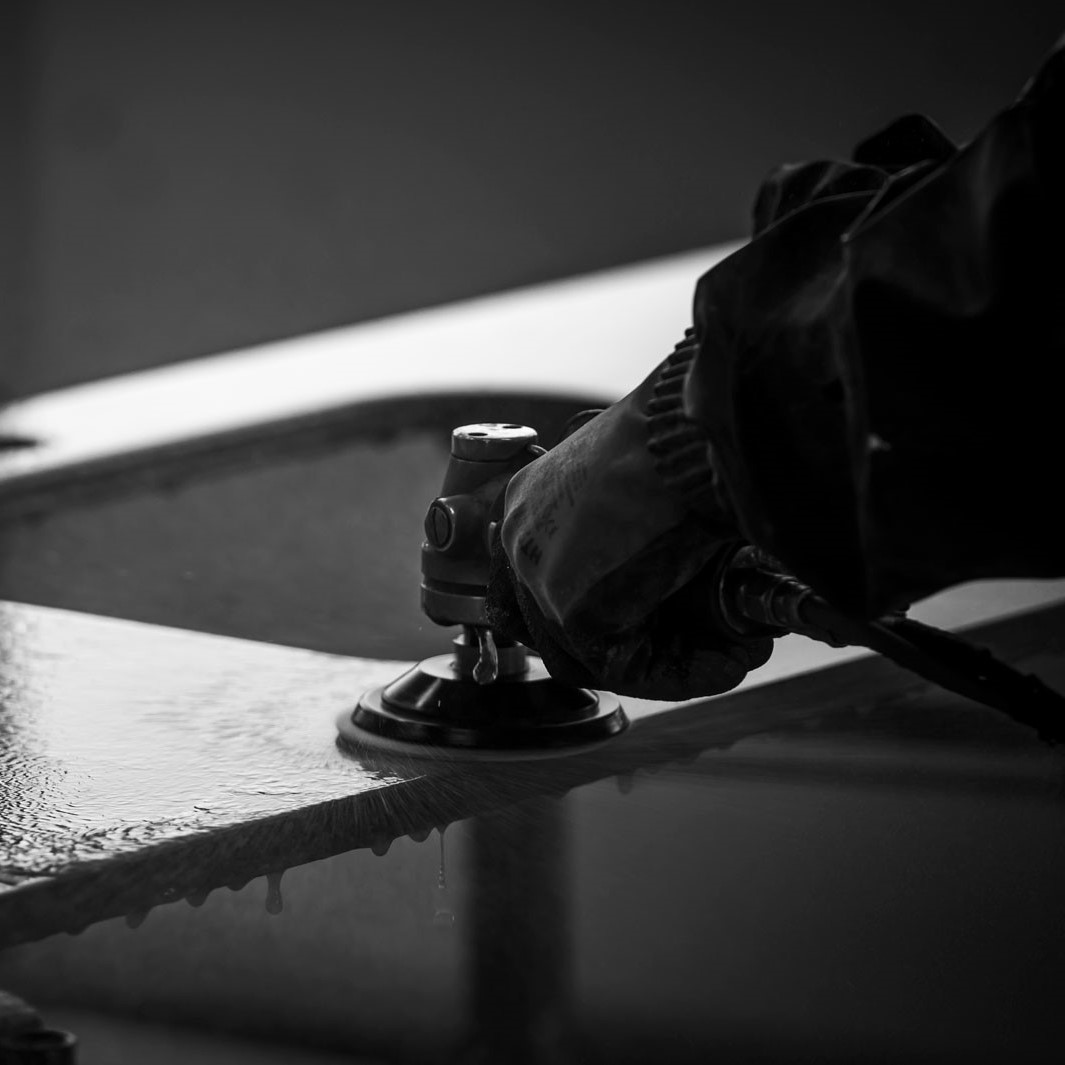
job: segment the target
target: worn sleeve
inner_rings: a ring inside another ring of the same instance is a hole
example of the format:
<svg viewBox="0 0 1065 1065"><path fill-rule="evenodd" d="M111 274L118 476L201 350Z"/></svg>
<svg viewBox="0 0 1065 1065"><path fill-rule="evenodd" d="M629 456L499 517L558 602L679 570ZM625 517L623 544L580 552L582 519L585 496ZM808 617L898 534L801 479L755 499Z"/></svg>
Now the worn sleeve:
<svg viewBox="0 0 1065 1065"><path fill-rule="evenodd" d="M699 350L685 384L684 409L709 438L715 469L744 533L845 610L869 616L951 585L976 578L1061 576L1065 571L1065 534L1059 514L1065 311L1063 192L1065 188L1065 52L1058 48L1016 102L960 150L914 120L864 144L852 165L778 174L760 196L755 239L699 280L693 313Z"/></svg>

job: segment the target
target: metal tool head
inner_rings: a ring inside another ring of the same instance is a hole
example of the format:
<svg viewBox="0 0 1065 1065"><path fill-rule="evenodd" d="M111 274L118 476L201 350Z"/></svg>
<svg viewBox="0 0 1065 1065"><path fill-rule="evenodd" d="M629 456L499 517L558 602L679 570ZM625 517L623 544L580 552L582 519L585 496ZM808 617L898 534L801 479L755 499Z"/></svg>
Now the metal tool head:
<svg viewBox="0 0 1065 1065"><path fill-rule="evenodd" d="M353 712L343 714L337 723L342 740L350 744L398 749L408 753L440 756L443 752L504 757L533 757L584 749L624 729L628 722L615 696L564 685L551 678L540 659L515 642L498 637L488 625L485 607L495 524L503 519L506 487L516 472L544 453L532 428L510 423L478 423L453 429L450 459L440 494L427 508L421 552L421 605L428 618L443 626L462 625L463 633L454 640L454 652L425 660L388 685L365 694Z"/></svg>
<svg viewBox="0 0 1065 1065"><path fill-rule="evenodd" d="M489 576L492 524L502 518L506 486L516 472L543 453L534 429L510 423L479 423L455 428L452 433L451 453L440 496L433 500L427 511L424 524L425 537L421 551L421 602L423 611L437 624L487 626L485 598Z"/></svg>

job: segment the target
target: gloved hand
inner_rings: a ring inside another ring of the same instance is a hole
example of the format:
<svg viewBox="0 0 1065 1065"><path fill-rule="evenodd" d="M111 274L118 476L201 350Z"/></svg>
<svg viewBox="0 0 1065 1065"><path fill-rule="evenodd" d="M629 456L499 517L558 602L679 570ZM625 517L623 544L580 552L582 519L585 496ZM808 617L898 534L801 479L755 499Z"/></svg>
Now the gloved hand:
<svg viewBox="0 0 1065 1065"><path fill-rule="evenodd" d="M853 161L804 164L771 174L757 200L754 239L701 278L694 302L695 339L685 363L674 358L631 394L513 478L495 551L487 606L492 626L539 650L552 673L574 683L655 698L688 698L729 689L770 655L768 640L735 643L714 626L710 596L716 562L743 540L758 546L845 614L871 618L958 582L983 578L1060 576L1065 566L1057 484L1061 466L1060 397L1065 391L1063 182L1065 178L1065 41L1014 104L959 150L925 118L905 118L858 146Z"/></svg>
<svg viewBox="0 0 1065 1065"><path fill-rule="evenodd" d="M684 463L693 491L668 483L654 454L660 439L686 430L670 412L670 393L677 393L694 345L678 345L678 352L628 396L589 421L551 451L517 473L507 488L505 512L494 546L486 612L493 628L537 650L554 677L569 683L652 699L679 700L728 691L769 658L773 642L768 637L739 641L721 636L712 621L712 585L718 559L736 549L739 536L728 514L715 501L703 443L696 436L690 446L705 453L701 467Z"/></svg>
<svg viewBox="0 0 1065 1065"><path fill-rule="evenodd" d="M699 344L691 336L639 388L516 476L508 488L505 515L493 553L487 608L493 628L538 650L553 675L570 683L650 698L685 699L729 690L770 656L773 642L767 637L740 642L715 624L716 574L747 536L707 456L707 437L684 418L682 394ZM854 162L821 162L781 167L769 176L758 193L754 209L756 263L771 263L775 276L800 288L818 280L818 248L827 242L834 250L841 231L893 179L900 188L952 154L955 147L927 120L916 116L900 120L856 149ZM828 216L815 219L815 240L805 232L762 235L780 221L820 201L828 201ZM827 496L820 514L831 525L849 498L833 477L825 477ZM825 454L804 454L812 480L832 467ZM840 538L847 521L839 520L837 536L821 537L836 566L840 564ZM772 301L780 295L762 281L757 294ZM739 271L740 277L760 277L761 265ZM763 393L752 400L770 410L776 405ZM776 399L786 404L793 393L784 388ZM742 508L749 501L742 487L737 493ZM716 393L733 400L724 384ZM789 311L795 301L779 300Z"/></svg>

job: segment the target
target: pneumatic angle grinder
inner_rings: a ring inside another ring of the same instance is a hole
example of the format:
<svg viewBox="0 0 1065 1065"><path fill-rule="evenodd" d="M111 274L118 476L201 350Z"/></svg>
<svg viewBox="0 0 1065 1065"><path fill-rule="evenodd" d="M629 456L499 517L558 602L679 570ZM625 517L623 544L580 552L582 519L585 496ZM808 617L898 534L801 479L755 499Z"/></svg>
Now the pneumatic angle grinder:
<svg viewBox="0 0 1065 1065"><path fill-rule="evenodd" d="M539 658L522 645L493 633L485 613L492 539L504 513L506 487L515 473L545 453L533 428L509 423L480 423L453 429L450 457L441 492L428 508L421 552L421 608L429 618L441 626L462 627L451 652L423 660L392 683L366 693L353 711L345 711L337 721L341 740L359 745L433 756L539 757L588 749L623 731L629 722L614 695L570 686L552 678ZM752 545L739 545L719 560L706 620L730 637L797 633L831 646L866 646L936 684L992 708L1037 731L1043 740L1055 744L1065 739L1065 698L1033 676L1021 673L959 637L896 613L869 621L843 614Z"/></svg>
<svg viewBox="0 0 1065 1065"><path fill-rule="evenodd" d="M533 428L509 423L482 423L453 429L450 456L441 492L427 510L421 554L421 608L439 626L462 626L451 653L428 658L388 685L366 693L353 712L346 712L337 723L343 739L376 748L395 748L408 753L442 754L448 752L526 757L586 749L622 731L628 722L616 696L571 686L552 679L540 659L521 645L498 635L489 627L484 608L490 567L490 547L497 522L502 521L506 486L516 472L545 453Z"/></svg>

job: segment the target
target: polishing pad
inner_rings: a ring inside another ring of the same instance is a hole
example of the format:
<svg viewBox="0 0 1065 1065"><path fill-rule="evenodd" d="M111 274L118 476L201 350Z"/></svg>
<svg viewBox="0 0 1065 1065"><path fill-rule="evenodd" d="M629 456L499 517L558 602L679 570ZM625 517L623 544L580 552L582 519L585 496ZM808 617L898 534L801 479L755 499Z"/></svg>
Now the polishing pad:
<svg viewBox="0 0 1065 1065"><path fill-rule="evenodd" d="M539 657L529 655L521 673L502 675L489 684L478 684L457 664L455 655L447 654L425 660L390 684L366 693L353 711L342 714L337 723L341 741L360 747L389 750L418 757L517 759L552 757L586 750L621 732L629 723L615 695L568 686L551 678Z"/></svg>

